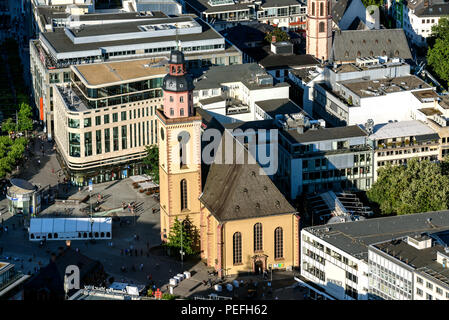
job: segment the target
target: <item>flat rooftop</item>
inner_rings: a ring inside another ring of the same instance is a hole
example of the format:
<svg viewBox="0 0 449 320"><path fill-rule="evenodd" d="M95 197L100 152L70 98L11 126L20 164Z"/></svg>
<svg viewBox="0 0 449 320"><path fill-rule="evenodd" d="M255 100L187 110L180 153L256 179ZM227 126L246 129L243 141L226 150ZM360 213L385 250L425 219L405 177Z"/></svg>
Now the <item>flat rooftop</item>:
<svg viewBox="0 0 449 320"><path fill-rule="evenodd" d="M81 65L70 66L75 73L82 78L87 86L103 86L107 84L111 84L123 82L128 82L133 80L138 81L138 80L160 75L164 75L167 73L166 66L167 60L158 58L149 58L145 59L124 61Z"/></svg>
<svg viewBox="0 0 449 320"><path fill-rule="evenodd" d="M354 80L344 81L338 82L347 88L357 95L362 98L378 96L393 93L404 91L408 91L426 88L432 88L427 83L417 77L413 75L408 75L410 76L405 76L388 79L366 80Z"/></svg>
<svg viewBox="0 0 449 320"><path fill-rule="evenodd" d="M422 90L411 93L421 102L431 102L439 99L439 95L432 89L428 90Z"/></svg>
<svg viewBox="0 0 449 320"><path fill-rule="evenodd" d="M89 51L89 55L101 55L101 49L103 48L108 52L117 50L111 50L115 47L131 45L147 44L178 40L182 42L196 41L216 39L224 39L219 33L205 24L195 20L202 28L202 32L186 34L146 37L126 37L122 39L115 40L113 39L99 42L77 43L73 42L61 28L52 32L45 32L40 34L40 37L47 42L56 55L61 54L65 57L72 57L66 54L85 51ZM83 34L92 35L99 37L103 35L111 35L116 32L121 33L125 33L123 29L132 30L133 34L146 33L138 28L139 25L148 25L141 21L128 23L116 23L92 26L96 28L85 27ZM60 59L57 55L55 58Z"/></svg>
<svg viewBox="0 0 449 320"><path fill-rule="evenodd" d="M194 80L195 90L209 89L216 88L220 88L224 83L241 82L243 83L251 89L265 86L273 86L273 78L261 67L255 63L249 63L245 64L238 64L226 66L214 66L210 68L202 75ZM262 78L267 80L267 85L257 83L258 76L260 80ZM285 83L280 84L281 85L289 85Z"/></svg>
<svg viewBox="0 0 449 320"><path fill-rule="evenodd" d="M273 99L269 100L258 101L254 103L265 111L270 117L275 118L276 115L285 114L294 114L303 112L303 110L295 103L289 99Z"/></svg>
<svg viewBox="0 0 449 320"><path fill-rule="evenodd" d="M352 126L329 128L325 128L309 129L303 133L298 133L296 129L288 130L283 130L281 133L289 139L291 143L307 143L321 141L332 140L336 140L348 138L361 137L366 137L367 133L357 125Z"/></svg>
<svg viewBox="0 0 449 320"><path fill-rule="evenodd" d="M423 249L418 249L410 245L406 242L402 240L398 240L396 241L389 241L373 245L376 248L382 251L386 254L402 262L432 278L436 279L442 282L447 286L449 286L449 268L444 268L441 264L436 261L437 253L439 252L446 255L443 245L434 243L432 247Z"/></svg>
<svg viewBox="0 0 449 320"><path fill-rule="evenodd" d="M373 130L374 134L370 135L370 139L377 140L382 139L386 139L402 137L418 136L427 135L433 135L438 133L426 124L418 120L411 120L409 121L403 121L381 124L375 125Z"/></svg>
<svg viewBox="0 0 449 320"><path fill-rule="evenodd" d="M447 230L449 227L449 211L435 211L429 212L369 219L358 221L328 225L310 227L303 229L313 234L349 254L359 258L367 260L368 246L372 244L378 243L396 238L400 238L419 233L431 232L433 233ZM329 227L329 231L325 230Z"/></svg>
<svg viewBox="0 0 449 320"><path fill-rule="evenodd" d="M442 115L442 111L441 113L439 110L432 108L420 108L422 109L417 109L425 115L427 116L438 115Z"/></svg>

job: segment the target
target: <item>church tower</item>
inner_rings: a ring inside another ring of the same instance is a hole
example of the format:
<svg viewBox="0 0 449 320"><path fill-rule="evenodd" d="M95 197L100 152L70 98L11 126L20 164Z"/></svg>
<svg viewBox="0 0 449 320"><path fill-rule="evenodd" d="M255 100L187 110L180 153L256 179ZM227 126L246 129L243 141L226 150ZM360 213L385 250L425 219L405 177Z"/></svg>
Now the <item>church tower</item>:
<svg viewBox="0 0 449 320"><path fill-rule="evenodd" d="M161 239L165 243L176 218L182 221L188 216L192 223L200 230L200 203L199 198L201 191L201 116L197 114L193 106L193 80L186 72L185 62L183 53L179 51L171 51L169 63L169 73L163 78L163 109L158 109L156 113L158 123L159 137L158 141L159 153L160 208Z"/></svg>
<svg viewBox="0 0 449 320"><path fill-rule="evenodd" d="M331 0L308 0L307 7L306 49L306 53L314 56L322 61L328 60L330 55L332 44L332 28L331 5Z"/></svg>

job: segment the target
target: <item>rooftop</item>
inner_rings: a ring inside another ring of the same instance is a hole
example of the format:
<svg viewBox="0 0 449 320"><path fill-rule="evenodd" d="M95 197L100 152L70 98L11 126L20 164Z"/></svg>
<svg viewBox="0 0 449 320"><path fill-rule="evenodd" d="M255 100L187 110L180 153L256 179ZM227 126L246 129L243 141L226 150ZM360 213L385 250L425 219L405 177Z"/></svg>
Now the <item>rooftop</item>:
<svg viewBox="0 0 449 320"><path fill-rule="evenodd" d="M312 55L304 54L299 55L297 54L290 54L286 55L280 54L271 54L257 62L266 69L273 69L289 67L295 68L298 67L315 66L320 64L318 60L315 59Z"/></svg>
<svg viewBox="0 0 449 320"><path fill-rule="evenodd" d="M358 137L366 137L367 133L357 125L352 126L329 128L324 128L320 127L316 129L310 129L302 133L298 133L297 130L283 130L282 133L289 139L291 143L307 143L330 140L337 140Z"/></svg>
<svg viewBox="0 0 449 320"><path fill-rule="evenodd" d="M378 56L399 57L403 59L412 59L410 49L403 29L380 29L376 30L347 30L335 32L334 40L332 50L332 59L338 61L354 61L358 57Z"/></svg>
<svg viewBox="0 0 449 320"><path fill-rule="evenodd" d="M137 81L141 79L149 78L155 76L165 75L167 73L166 66L167 60L159 58L148 58L146 59L132 60L116 62L80 65L71 66L72 70L82 79L88 87L99 87L101 86L132 81Z"/></svg>
<svg viewBox="0 0 449 320"><path fill-rule="evenodd" d="M283 114L288 114L301 113L303 110L295 103L289 99L273 99L269 100L258 101L254 103L265 111L270 117L275 118L276 115Z"/></svg>
<svg viewBox="0 0 449 320"><path fill-rule="evenodd" d="M443 231L449 229L449 211L436 211L434 212L429 212L370 219L345 223L341 223L323 226L314 226L303 229L317 236L338 248L356 257L367 259L368 246L372 244L378 243L396 238L400 238L418 233Z"/></svg>
<svg viewBox="0 0 449 320"><path fill-rule="evenodd" d="M382 251L386 254L410 266L411 268L416 269L430 277L442 282L449 287L449 268L445 268L439 263L436 260L438 251L446 255L445 248L443 245L436 243L431 247L422 249L418 249L410 245L405 240L398 240L396 241L388 241L372 245L376 248Z"/></svg>
<svg viewBox="0 0 449 320"><path fill-rule="evenodd" d="M431 4L430 6L421 8L415 11L415 15L418 17L439 17L447 15L449 15L449 3L442 3L440 4Z"/></svg>
<svg viewBox="0 0 449 320"><path fill-rule="evenodd" d="M200 200L219 221L224 221L266 217L276 215L293 214L297 212L289 203L271 180L269 176L264 173L262 168L257 163L245 147L240 148L235 148L237 154L239 149L243 154L244 159L248 159L248 162L244 164L229 164L222 164L220 159L216 156L208 171L206 180ZM225 143L225 139L231 139L235 144L239 144L229 131L225 130L219 147L224 148L228 142Z"/></svg>
<svg viewBox="0 0 449 320"><path fill-rule="evenodd" d="M388 139L400 137L405 137L425 135L432 135L437 133L426 124L418 120L411 120L409 121L402 121L382 124L378 124L374 126L374 134L370 135L370 139L376 140L383 139Z"/></svg>
<svg viewBox="0 0 449 320"><path fill-rule="evenodd" d="M356 79L356 80L341 81L339 83L347 88L357 95L361 98L371 97L383 95L404 91L408 91L420 89L425 88L432 88L426 82L417 77L413 75L409 75L407 76L398 77L387 79L365 80Z"/></svg>
<svg viewBox="0 0 449 320"><path fill-rule="evenodd" d="M225 83L241 82L251 89L257 88L262 86L273 85L273 79L265 70L255 63L249 63L247 64L240 64L225 66L214 66L210 68L202 75L198 78L194 80L195 90L219 88Z"/></svg>
<svg viewBox="0 0 449 320"><path fill-rule="evenodd" d="M424 103L428 102L432 102L436 100L438 100L439 97L437 93L432 89L428 89L430 90L424 90L416 91L412 93L419 101Z"/></svg>

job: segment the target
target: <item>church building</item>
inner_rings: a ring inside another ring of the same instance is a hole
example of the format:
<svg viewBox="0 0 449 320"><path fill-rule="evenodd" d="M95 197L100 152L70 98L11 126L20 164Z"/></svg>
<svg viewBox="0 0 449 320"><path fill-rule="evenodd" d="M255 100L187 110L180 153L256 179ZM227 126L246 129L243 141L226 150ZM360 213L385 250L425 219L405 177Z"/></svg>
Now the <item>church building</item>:
<svg viewBox="0 0 449 320"><path fill-rule="evenodd" d="M170 56L169 71L163 81L164 108L157 110L159 134L160 200L161 240L166 243L175 219L184 220L187 216L198 231L201 258L221 275L256 272L272 269L288 269L299 266L299 215L282 194L244 146L213 117L208 117L206 126L204 117L205 111L194 107L192 98L193 82L186 71L183 52L173 51ZM202 132L213 127L222 133L217 149L213 151L211 164L204 163L201 158L205 146L201 141ZM232 146L232 156L235 161L237 152L244 155L245 163L221 161L224 153L228 151L229 142Z"/></svg>

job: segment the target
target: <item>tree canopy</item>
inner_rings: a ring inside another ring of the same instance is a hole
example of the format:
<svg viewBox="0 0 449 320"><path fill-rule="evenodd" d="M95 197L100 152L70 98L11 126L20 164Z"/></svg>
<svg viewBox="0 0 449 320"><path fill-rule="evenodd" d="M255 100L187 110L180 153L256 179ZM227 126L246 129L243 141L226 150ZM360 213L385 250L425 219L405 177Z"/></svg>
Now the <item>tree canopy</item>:
<svg viewBox="0 0 449 320"><path fill-rule="evenodd" d="M143 163L149 168L145 170L146 174L150 175L155 183L159 184L159 153L158 146L156 145L152 145L150 146L146 146L147 156L143 159Z"/></svg>
<svg viewBox="0 0 449 320"><path fill-rule="evenodd" d="M446 82L447 86L449 83L449 19L446 17L442 17L437 24L432 27L431 41L429 41L429 48L427 54L427 61L429 65L440 79Z"/></svg>
<svg viewBox="0 0 449 320"><path fill-rule="evenodd" d="M269 43L273 42L272 41L272 36L276 36L276 42L282 41L286 41L290 39L290 38L286 32L281 29L277 27L274 28L274 29L265 36L265 41L266 41Z"/></svg>
<svg viewBox="0 0 449 320"><path fill-rule="evenodd" d="M169 234L168 241L165 245L171 248L175 248L177 251L181 249L181 242L182 244L183 252L188 255L196 254L197 250L198 232L195 227L191 222L188 216L182 221L175 217L175 221L171 229Z"/></svg>
<svg viewBox="0 0 449 320"><path fill-rule="evenodd" d="M427 160L419 161L415 158L408 161L407 166L394 166L388 165L378 170L378 177L371 189L366 192L369 200L378 204L383 214L388 214L395 213L399 215L412 213L443 210L448 209L449 205L449 162L447 157L443 162L439 163Z"/></svg>
<svg viewBox="0 0 449 320"><path fill-rule="evenodd" d="M11 172L14 167L23 157L27 143L26 138L22 137L13 140L8 136L0 136L0 178L4 178L7 174L7 173Z"/></svg>

